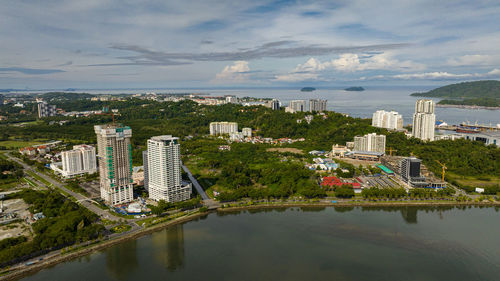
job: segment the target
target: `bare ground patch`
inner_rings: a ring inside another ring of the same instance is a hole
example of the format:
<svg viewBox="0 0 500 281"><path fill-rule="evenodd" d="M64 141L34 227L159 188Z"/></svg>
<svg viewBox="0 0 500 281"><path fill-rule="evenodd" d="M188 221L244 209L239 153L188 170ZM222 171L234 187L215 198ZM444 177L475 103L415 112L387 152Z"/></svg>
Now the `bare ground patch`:
<svg viewBox="0 0 500 281"><path fill-rule="evenodd" d="M298 154L303 154L305 153L301 150L296 148L269 148L265 151L272 152L279 152L283 153L284 152L288 152Z"/></svg>

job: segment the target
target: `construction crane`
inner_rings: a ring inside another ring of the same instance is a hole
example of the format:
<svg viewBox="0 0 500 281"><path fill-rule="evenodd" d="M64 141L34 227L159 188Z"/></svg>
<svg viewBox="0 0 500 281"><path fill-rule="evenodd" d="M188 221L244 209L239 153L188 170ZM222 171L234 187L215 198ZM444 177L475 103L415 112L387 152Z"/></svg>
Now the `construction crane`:
<svg viewBox="0 0 500 281"><path fill-rule="evenodd" d="M385 151L388 151L390 154L391 157L392 155L393 150L395 152L399 151L397 150L392 149L392 147L388 147L390 148Z"/></svg>
<svg viewBox="0 0 500 281"><path fill-rule="evenodd" d="M110 111L108 106L104 106L102 110L101 116L102 115L109 115L107 116L111 115L112 117L112 122L114 126L115 123L115 114L112 109L111 111Z"/></svg>
<svg viewBox="0 0 500 281"><path fill-rule="evenodd" d="M440 161L436 160L435 160L442 168L442 180L444 183L445 179L445 170L447 169L446 165L441 163Z"/></svg>

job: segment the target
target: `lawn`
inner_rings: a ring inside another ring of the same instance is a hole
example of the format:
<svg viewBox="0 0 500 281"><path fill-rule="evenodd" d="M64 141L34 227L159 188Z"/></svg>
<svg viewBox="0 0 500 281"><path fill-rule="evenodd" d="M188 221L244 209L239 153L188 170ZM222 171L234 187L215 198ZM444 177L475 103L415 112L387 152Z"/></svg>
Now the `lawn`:
<svg viewBox="0 0 500 281"><path fill-rule="evenodd" d="M31 171L26 171L26 173L38 181L44 184L48 187L52 186L52 184L40 176L36 174Z"/></svg>
<svg viewBox="0 0 500 281"><path fill-rule="evenodd" d="M477 176L479 177L465 176L458 175L451 173L446 173L446 176L457 181L460 185L478 187L483 187L492 185L496 185L500 184L500 176L489 175L487 176Z"/></svg>
<svg viewBox="0 0 500 281"><path fill-rule="evenodd" d="M43 143L42 141L20 141L12 140L8 140L6 141L0 141L0 146L3 146L7 148L8 149L16 149L29 146L35 145Z"/></svg>

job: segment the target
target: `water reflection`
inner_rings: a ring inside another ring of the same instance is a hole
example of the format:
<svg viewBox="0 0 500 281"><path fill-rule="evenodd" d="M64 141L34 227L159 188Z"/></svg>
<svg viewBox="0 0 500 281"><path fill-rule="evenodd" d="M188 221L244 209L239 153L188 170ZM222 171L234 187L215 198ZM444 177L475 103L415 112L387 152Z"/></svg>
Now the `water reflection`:
<svg viewBox="0 0 500 281"><path fill-rule="evenodd" d="M152 236L152 243L154 247L154 258L157 263L161 265L166 267L168 271L172 272L177 270L183 268L184 264L184 238L183 225L175 225L166 229L165 231Z"/></svg>
<svg viewBox="0 0 500 281"><path fill-rule="evenodd" d="M131 240L131 241L117 245L106 250L106 268L108 273L113 279L118 280L122 280L126 278L130 273L134 271L138 268L137 251L137 240Z"/></svg>

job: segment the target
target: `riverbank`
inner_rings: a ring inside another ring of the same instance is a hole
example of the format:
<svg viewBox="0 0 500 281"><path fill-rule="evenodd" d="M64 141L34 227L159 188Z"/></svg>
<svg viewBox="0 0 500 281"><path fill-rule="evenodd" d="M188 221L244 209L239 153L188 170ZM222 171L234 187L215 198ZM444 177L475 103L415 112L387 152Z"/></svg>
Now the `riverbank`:
<svg viewBox="0 0 500 281"><path fill-rule="evenodd" d="M490 107L486 106L470 105L463 105L445 104L438 104L440 103L436 104L436 107L447 108L451 108L470 109L475 109L480 110L478 109L493 110L500 110L500 107Z"/></svg>
<svg viewBox="0 0 500 281"><path fill-rule="evenodd" d="M52 267L58 264L84 256L113 246L118 244L144 236L171 226L195 220L200 218L209 214L209 212L200 213L198 212L169 221L131 232L114 239L101 241L79 249L78 248L68 253L60 254L43 260L38 263L22 268L9 270L9 269L4 270L1 274L0 280L18 280L22 278L35 273L46 268ZM294 202L288 203L284 202L250 205L217 208L216 212L221 213L248 210L300 207L309 208L344 207L406 207L410 206L425 207L453 206L460 207L468 206L487 207L500 207L500 202L456 202L452 201L448 202L393 202L389 201L379 202L371 202L341 201L336 203L326 202Z"/></svg>
<svg viewBox="0 0 500 281"><path fill-rule="evenodd" d="M18 280L26 276L31 275L39 271L56 265L60 263L64 262L99 251L124 242L144 236L171 226L198 219L199 218L208 215L207 211L202 213L196 213L146 228L131 232L117 238L109 240L100 241L87 247L73 251L69 253L63 254L48 258L27 267L19 269L15 269L11 272L7 269L2 271L3 276L0 276L0 280Z"/></svg>

